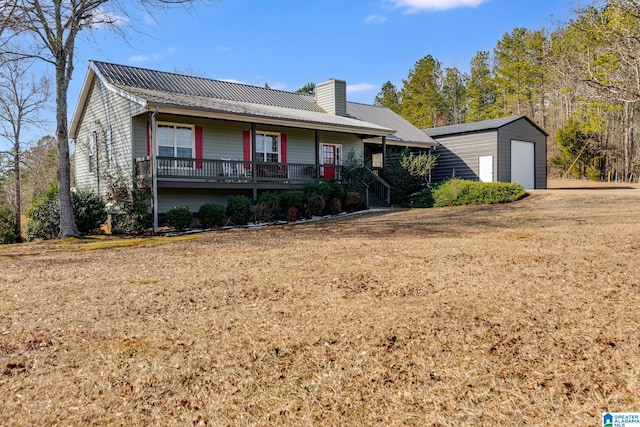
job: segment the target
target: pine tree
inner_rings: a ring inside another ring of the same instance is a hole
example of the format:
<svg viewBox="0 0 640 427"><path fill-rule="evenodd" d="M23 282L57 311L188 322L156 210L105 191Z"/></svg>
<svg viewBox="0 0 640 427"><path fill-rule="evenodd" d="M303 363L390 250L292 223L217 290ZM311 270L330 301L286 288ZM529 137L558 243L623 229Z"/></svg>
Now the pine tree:
<svg viewBox="0 0 640 427"><path fill-rule="evenodd" d="M402 100L401 115L406 119L420 129L441 125L444 121L442 87L442 74L441 63L435 59L430 55L428 55L416 62L414 68L410 71L407 79L403 81L403 87L400 92L400 96Z"/></svg>
<svg viewBox="0 0 640 427"><path fill-rule="evenodd" d="M498 109L496 105L497 91L490 65L490 54L486 51L478 51L471 62L469 83L467 85L468 109L466 119L469 122L480 121L499 117Z"/></svg>
<svg viewBox="0 0 640 427"><path fill-rule="evenodd" d="M399 113L401 109L401 103L399 93L396 87L389 81L385 82L380 91L376 96L374 101L374 105L379 106L383 106L388 108L397 113Z"/></svg>

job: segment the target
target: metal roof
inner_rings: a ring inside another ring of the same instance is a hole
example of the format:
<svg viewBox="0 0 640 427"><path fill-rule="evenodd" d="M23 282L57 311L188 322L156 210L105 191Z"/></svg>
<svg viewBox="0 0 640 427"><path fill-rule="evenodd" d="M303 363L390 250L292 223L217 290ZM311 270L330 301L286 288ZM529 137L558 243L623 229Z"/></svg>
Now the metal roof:
<svg viewBox="0 0 640 427"><path fill-rule="evenodd" d="M395 132L386 136L388 141L402 142L412 144L433 146L438 144L435 140L414 126L406 120L388 108L351 102L347 102L347 114L358 118L365 121L375 123L390 128L395 129Z"/></svg>
<svg viewBox="0 0 640 427"><path fill-rule="evenodd" d="M117 86L153 90L162 92L220 99L231 101L244 102L310 111L325 112L316 103L312 96L231 82L134 67L96 61L92 61L101 75L109 82Z"/></svg>
<svg viewBox="0 0 640 427"><path fill-rule="evenodd" d="M548 136L546 132L527 117L524 115L519 115L505 118L495 119L462 124L425 129L424 133L432 137L438 137L448 135L494 130L514 122L521 119L524 119L530 123L544 134Z"/></svg>
<svg viewBox="0 0 640 427"><path fill-rule="evenodd" d="M259 119L266 122L284 122L301 127L311 124L320 129L355 132L367 135L382 136L395 131L391 128L353 116L340 116L327 113L317 105L313 96L236 83L107 63L91 60L90 68L101 79L113 88L133 96L137 101L150 107L158 105L162 108L185 109L196 115L200 113L211 116L218 114L228 118L232 116L239 120Z"/></svg>

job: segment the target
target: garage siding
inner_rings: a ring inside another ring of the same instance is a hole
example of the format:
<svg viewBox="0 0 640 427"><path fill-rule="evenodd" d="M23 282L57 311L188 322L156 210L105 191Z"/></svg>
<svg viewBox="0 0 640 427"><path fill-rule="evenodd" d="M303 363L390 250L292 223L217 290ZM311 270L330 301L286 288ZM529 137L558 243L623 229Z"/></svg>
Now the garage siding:
<svg viewBox="0 0 640 427"><path fill-rule="evenodd" d="M498 180L502 182L511 182L512 178L511 169L511 141L515 140L526 142L533 142L535 145L534 156L535 154L535 189L546 189L547 166L546 159L546 136L528 122L525 118L522 118L502 127L498 131Z"/></svg>
<svg viewBox="0 0 640 427"><path fill-rule="evenodd" d="M492 155L494 159L494 177L497 176L496 163L497 154L496 139L497 131L488 131L488 132L458 135L448 137L436 138L440 144L433 153L438 156L437 165L433 173L433 181L440 181L453 177L474 180L479 180L479 170L478 157Z"/></svg>

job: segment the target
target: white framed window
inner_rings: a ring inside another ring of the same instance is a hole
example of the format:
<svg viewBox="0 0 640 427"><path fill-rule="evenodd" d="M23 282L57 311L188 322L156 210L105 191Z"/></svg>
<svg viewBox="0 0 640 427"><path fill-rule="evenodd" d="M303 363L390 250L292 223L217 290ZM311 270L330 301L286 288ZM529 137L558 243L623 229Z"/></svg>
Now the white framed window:
<svg viewBox="0 0 640 427"><path fill-rule="evenodd" d="M195 126L182 124L159 122L157 126L157 155L161 157L169 157L189 159L193 159L195 150ZM179 160L175 162L168 160L160 160L159 165L166 167L172 166L185 168L188 167L193 167L193 162Z"/></svg>
<svg viewBox="0 0 640 427"><path fill-rule="evenodd" d="M89 173L94 173L96 165L96 158L95 154L97 134L96 132L92 132L89 137L88 144L88 151Z"/></svg>
<svg viewBox="0 0 640 427"><path fill-rule="evenodd" d="M257 131L256 134L256 154L258 162L275 163L280 163L282 158L281 145L281 137L280 133L271 132Z"/></svg>

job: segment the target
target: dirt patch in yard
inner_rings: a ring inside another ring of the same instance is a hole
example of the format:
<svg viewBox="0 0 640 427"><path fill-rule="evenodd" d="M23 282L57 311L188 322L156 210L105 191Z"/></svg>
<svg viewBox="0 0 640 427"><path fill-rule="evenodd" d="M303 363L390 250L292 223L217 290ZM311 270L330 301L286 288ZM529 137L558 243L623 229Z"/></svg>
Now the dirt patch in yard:
<svg viewBox="0 0 640 427"><path fill-rule="evenodd" d="M142 239L126 244L92 240L0 246L0 418L8 425L470 425L599 425L602 411L640 411L640 219L640 189L536 191L524 200L507 205L426 209L361 215L299 225L217 232L184 238Z"/></svg>

